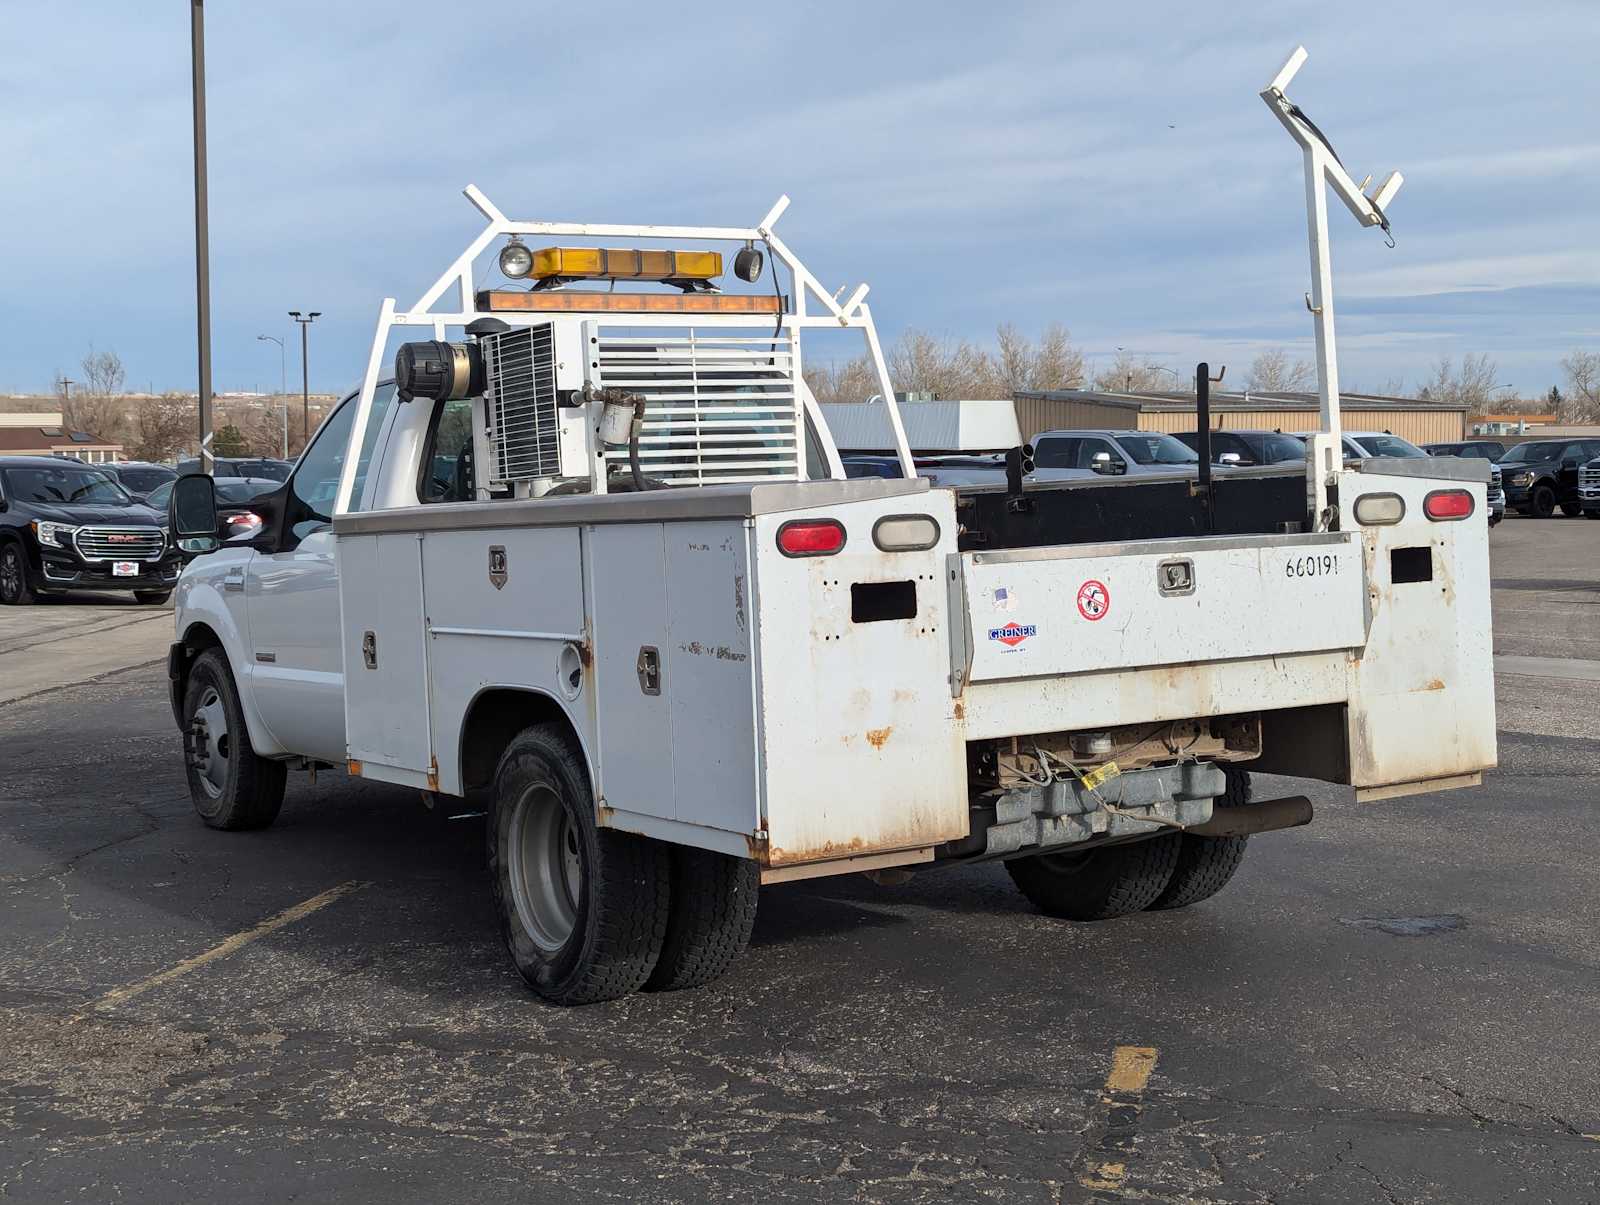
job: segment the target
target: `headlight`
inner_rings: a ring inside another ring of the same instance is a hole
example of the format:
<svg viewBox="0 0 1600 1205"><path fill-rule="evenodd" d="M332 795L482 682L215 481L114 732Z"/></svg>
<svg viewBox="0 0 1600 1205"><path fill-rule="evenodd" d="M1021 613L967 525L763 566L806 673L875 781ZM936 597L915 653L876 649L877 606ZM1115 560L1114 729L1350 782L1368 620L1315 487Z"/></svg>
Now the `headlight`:
<svg viewBox="0 0 1600 1205"><path fill-rule="evenodd" d="M32 524L36 537L41 545L65 548L72 548L72 536L78 531L78 526L45 521L34 520Z"/></svg>
<svg viewBox="0 0 1600 1205"><path fill-rule="evenodd" d="M1510 484L1514 486L1526 486L1531 484L1534 478L1531 472L1513 473L1508 479Z"/></svg>

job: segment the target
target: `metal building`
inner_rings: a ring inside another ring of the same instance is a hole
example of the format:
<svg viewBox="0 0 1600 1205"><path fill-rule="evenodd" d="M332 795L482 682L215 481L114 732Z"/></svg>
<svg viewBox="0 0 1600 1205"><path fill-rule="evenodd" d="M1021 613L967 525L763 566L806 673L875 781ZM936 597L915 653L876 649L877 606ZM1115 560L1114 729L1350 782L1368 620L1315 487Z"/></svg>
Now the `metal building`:
<svg viewBox="0 0 1600 1205"><path fill-rule="evenodd" d="M1052 429L1130 429L1183 433L1196 428L1195 398L1189 393L1112 393L1083 390L1018 392L1015 399L1017 420L1024 440ZM1467 406L1460 404L1342 392L1341 410L1344 429L1354 431L1387 431L1419 444L1462 440L1466 434ZM1210 398L1213 429L1261 429L1291 432L1318 430L1319 403L1316 393L1213 392Z"/></svg>

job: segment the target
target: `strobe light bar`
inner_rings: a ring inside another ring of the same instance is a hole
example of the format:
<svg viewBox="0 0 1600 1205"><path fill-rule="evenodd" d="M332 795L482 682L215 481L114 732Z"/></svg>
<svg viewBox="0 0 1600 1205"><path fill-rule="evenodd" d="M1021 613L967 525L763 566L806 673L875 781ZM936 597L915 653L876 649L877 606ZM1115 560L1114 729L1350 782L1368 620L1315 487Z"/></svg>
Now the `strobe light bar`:
<svg viewBox="0 0 1600 1205"><path fill-rule="evenodd" d="M723 274L723 265L721 252L593 248L587 247L548 247L533 251L531 270L526 274L538 280L552 282L583 279L615 279L694 282L707 282Z"/></svg>

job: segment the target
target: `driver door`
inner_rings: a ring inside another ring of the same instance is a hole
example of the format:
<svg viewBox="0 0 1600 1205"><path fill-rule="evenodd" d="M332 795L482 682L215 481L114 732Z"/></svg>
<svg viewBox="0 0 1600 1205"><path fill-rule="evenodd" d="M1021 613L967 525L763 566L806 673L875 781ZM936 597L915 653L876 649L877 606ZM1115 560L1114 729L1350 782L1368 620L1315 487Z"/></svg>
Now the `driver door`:
<svg viewBox="0 0 1600 1205"><path fill-rule="evenodd" d="M278 522L277 551L259 552L246 570L245 592L253 659L251 681L260 716L279 743L291 752L325 761L344 762L346 753L340 606L332 516L337 488L356 408L354 394L339 405L319 429L285 486L285 512ZM360 503L371 454L393 395L393 385L382 385L376 393L352 496Z"/></svg>

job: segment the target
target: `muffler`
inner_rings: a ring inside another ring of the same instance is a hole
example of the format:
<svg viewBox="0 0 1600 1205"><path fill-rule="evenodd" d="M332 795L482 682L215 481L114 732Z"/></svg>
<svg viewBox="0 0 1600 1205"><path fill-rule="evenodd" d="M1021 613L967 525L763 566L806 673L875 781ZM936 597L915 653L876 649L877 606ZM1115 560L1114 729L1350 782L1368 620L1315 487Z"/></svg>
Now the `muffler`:
<svg viewBox="0 0 1600 1205"><path fill-rule="evenodd" d="M1224 837L1247 836L1305 825L1311 822L1314 813L1311 802L1306 796L1291 796L1278 799L1260 801L1232 807L1215 807L1210 819L1202 823L1185 827L1185 833L1208 837Z"/></svg>

